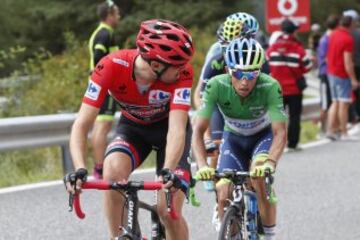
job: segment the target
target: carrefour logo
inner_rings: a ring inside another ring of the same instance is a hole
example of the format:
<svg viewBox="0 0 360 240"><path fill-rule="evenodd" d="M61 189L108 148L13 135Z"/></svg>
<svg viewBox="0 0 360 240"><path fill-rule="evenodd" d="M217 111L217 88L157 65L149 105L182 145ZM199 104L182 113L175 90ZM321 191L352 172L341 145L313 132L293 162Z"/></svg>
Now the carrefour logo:
<svg viewBox="0 0 360 240"><path fill-rule="evenodd" d="M149 94L149 103L160 103L165 102L169 100L171 96L171 93L169 92L158 90L151 90Z"/></svg>
<svg viewBox="0 0 360 240"><path fill-rule="evenodd" d="M179 104L190 105L191 99L191 89L189 88L180 88L175 90L175 94L173 102L176 104Z"/></svg>

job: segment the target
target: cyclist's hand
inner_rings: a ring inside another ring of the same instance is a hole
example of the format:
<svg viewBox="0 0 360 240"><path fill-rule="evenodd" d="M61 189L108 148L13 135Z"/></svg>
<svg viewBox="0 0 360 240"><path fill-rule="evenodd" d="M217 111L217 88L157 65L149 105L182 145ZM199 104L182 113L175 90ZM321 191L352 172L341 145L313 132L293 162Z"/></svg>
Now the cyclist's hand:
<svg viewBox="0 0 360 240"><path fill-rule="evenodd" d="M273 162L269 161L264 161L263 163L254 167L250 173L251 177L264 177L266 171L269 170L271 174L275 173L275 166Z"/></svg>
<svg viewBox="0 0 360 240"><path fill-rule="evenodd" d="M201 180L211 180L213 177L215 173L215 169L208 166L204 166L206 167L201 167L196 173L196 178L200 179Z"/></svg>
<svg viewBox="0 0 360 240"><path fill-rule="evenodd" d="M81 184L86 181L88 173L86 169L82 168L80 168L74 172L69 173L65 175L63 180L67 191L70 193L75 194L75 191L80 191L81 189Z"/></svg>
<svg viewBox="0 0 360 240"><path fill-rule="evenodd" d="M165 168L160 171L159 176L160 180L164 183L164 188L167 189L171 190L172 188L179 189L183 191L186 196L188 191L189 185L189 183L188 183L184 180L180 178L173 172L169 169Z"/></svg>

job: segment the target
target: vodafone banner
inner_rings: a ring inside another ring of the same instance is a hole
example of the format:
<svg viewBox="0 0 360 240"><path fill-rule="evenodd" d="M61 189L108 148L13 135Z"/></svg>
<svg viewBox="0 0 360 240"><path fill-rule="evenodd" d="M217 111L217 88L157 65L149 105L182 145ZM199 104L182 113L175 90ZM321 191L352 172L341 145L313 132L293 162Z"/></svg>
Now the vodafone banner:
<svg viewBox="0 0 360 240"><path fill-rule="evenodd" d="M297 23L300 27L298 31L305 32L310 30L310 0L266 0L266 29L269 33L280 30L280 24L284 19L288 18Z"/></svg>

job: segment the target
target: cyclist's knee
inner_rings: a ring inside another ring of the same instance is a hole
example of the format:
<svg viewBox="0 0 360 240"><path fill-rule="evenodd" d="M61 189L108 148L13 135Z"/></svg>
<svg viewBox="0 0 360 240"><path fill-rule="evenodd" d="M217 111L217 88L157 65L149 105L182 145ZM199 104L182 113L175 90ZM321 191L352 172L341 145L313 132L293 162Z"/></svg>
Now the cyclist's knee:
<svg viewBox="0 0 360 240"><path fill-rule="evenodd" d="M131 160L130 156L124 153L120 152L115 152L110 154L105 158L103 170L104 178L105 180L116 181L120 181L128 179L132 169Z"/></svg>
<svg viewBox="0 0 360 240"><path fill-rule="evenodd" d="M264 178L251 178L251 185L255 190L256 192L260 192L259 193L264 191Z"/></svg>
<svg viewBox="0 0 360 240"><path fill-rule="evenodd" d="M219 205L221 205L223 206L227 204L229 197L231 183L230 180L224 179L220 179L222 180L218 181L216 185L217 195Z"/></svg>

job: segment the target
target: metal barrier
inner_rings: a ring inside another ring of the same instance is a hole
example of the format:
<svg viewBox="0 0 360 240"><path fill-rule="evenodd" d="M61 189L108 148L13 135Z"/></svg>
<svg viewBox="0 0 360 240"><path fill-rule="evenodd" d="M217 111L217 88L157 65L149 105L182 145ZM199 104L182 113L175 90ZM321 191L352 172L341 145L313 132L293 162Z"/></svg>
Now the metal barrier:
<svg viewBox="0 0 360 240"><path fill-rule="evenodd" d="M76 117L75 113L70 113L68 114L61 114L37 116L23 117L0 119L0 151L18 150L20 149L44 147L55 146L60 146L62 151L62 163L64 172L70 172L73 168L69 148L69 142L71 127ZM303 109L302 120L309 120L318 119L320 112L320 108L319 99L315 98L310 98L308 99L304 99L303 104ZM118 112L116 115L116 121L121 116ZM114 135L114 127L109 136Z"/></svg>

